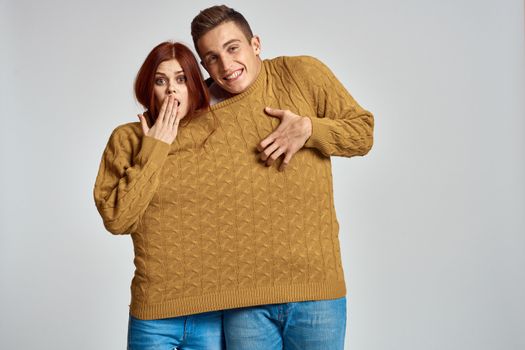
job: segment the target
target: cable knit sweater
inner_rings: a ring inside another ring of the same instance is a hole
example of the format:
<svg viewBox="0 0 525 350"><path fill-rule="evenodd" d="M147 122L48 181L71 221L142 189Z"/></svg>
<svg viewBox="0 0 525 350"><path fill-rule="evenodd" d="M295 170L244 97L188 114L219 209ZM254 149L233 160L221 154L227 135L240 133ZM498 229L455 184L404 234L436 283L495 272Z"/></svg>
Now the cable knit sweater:
<svg viewBox="0 0 525 350"><path fill-rule="evenodd" d="M311 57L280 57L264 61L257 80L244 92L211 107L211 111L195 118L187 125L180 128L177 138L171 145L144 135L138 122L118 126L111 135L103 155L94 189L95 202L107 230L115 234L131 234L134 246L136 268L131 287L131 315L141 319L159 319L216 310L274 303L338 298L346 294L338 236L338 224L334 210L330 155L348 156L365 155L372 146L373 116L360 107L325 65ZM265 115L264 106L289 110L312 119L312 135L283 173L278 171L279 162L268 168L260 160L255 146L278 126L279 120Z"/></svg>

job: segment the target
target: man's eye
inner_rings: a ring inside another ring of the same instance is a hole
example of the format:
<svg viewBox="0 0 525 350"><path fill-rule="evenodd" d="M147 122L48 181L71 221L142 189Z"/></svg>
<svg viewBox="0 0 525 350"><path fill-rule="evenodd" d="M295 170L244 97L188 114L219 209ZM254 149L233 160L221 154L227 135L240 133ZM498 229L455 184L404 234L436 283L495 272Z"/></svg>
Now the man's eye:
<svg viewBox="0 0 525 350"><path fill-rule="evenodd" d="M232 46L227 49L231 52L233 52L237 51L239 47L237 46Z"/></svg>
<svg viewBox="0 0 525 350"><path fill-rule="evenodd" d="M217 59L217 56L213 55L212 56L208 56L208 58L206 60L207 63L210 64L215 63Z"/></svg>

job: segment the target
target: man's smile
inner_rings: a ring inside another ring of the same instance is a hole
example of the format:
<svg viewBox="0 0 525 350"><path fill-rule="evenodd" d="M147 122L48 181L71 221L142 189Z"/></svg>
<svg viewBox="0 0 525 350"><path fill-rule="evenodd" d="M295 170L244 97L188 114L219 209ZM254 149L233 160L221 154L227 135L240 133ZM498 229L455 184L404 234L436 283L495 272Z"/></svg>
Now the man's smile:
<svg viewBox="0 0 525 350"><path fill-rule="evenodd" d="M224 80L229 81L234 81L243 73L244 69L242 68L237 70L223 77Z"/></svg>

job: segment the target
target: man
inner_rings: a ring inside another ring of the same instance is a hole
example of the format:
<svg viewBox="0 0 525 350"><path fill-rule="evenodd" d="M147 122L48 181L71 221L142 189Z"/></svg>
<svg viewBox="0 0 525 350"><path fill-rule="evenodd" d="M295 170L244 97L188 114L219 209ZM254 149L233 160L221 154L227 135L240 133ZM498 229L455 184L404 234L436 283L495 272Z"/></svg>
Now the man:
<svg viewBox="0 0 525 350"><path fill-rule="evenodd" d="M235 168L228 185L236 188L231 198L235 201L233 209L225 209L224 217L235 217L235 226L224 228L224 245L234 244L222 258L223 274L234 274L221 298L219 307L225 310L224 323L228 349L343 349L346 318L346 293L338 239L338 228L333 201L330 155L349 156L366 155L372 145L373 116L359 106L326 66L312 57L282 57L261 61L260 37L254 36L245 18L238 12L224 5L211 7L200 12L192 21L192 38L203 65L214 82L210 88L216 103L212 108L224 138L223 146ZM263 164L253 164L255 147ZM234 200L242 195L246 200Z"/></svg>

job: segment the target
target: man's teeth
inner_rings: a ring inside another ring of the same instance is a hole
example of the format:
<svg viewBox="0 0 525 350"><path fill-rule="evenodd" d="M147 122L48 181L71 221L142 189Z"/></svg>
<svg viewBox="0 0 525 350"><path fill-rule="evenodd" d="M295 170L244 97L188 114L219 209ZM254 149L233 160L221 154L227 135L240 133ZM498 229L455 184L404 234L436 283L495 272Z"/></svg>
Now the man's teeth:
<svg viewBox="0 0 525 350"><path fill-rule="evenodd" d="M226 80L234 79L238 77L242 72L242 70L237 70L239 71L234 72L231 74L225 77Z"/></svg>

